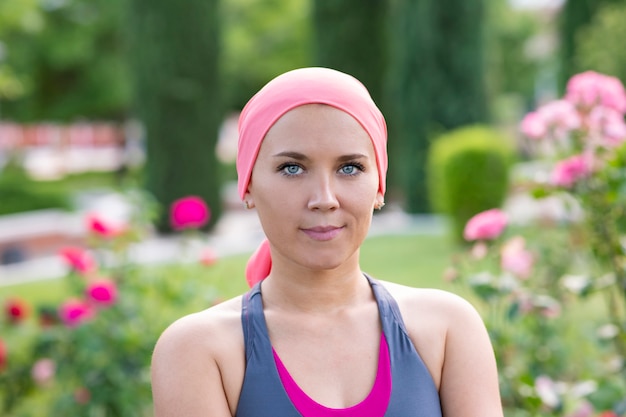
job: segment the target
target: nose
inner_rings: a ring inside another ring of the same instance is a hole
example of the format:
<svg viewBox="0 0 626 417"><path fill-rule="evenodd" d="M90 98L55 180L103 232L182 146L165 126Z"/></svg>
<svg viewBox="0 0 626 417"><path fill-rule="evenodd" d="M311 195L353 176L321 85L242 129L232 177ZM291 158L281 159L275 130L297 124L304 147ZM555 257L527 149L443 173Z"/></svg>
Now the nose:
<svg viewBox="0 0 626 417"><path fill-rule="evenodd" d="M324 176L319 176L310 184L305 185L309 188L310 195L308 203L308 208L311 210L320 210L324 211L329 210L333 210L339 207L339 201L338 201L333 178L323 175Z"/></svg>

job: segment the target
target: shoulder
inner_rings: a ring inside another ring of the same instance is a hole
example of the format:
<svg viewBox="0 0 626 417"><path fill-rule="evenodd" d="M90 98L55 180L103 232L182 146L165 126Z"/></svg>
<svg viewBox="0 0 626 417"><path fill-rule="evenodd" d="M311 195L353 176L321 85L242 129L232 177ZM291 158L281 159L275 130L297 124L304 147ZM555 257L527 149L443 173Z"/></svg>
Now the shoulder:
<svg viewBox="0 0 626 417"><path fill-rule="evenodd" d="M206 310L185 316L177 320L164 330L157 342L153 353L151 374L155 407L158 416L183 415L200 415L213 407L221 408L225 413L218 412L213 415L227 415L234 410L238 394L237 387L243 378L245 363L242 331L241 326L241 297L237 297Z"/></svg>
<svg viewBox="0 0 626 417"><path fill-rule="evenodd" d="M428 367L438 387L440 382L444 364L450 351L450 344L463 339L463 333L471 333L478 329L480 333L486 333L481 317L475 308L465 299L455 294L439 289L418 288L410 287L390 282L382 281L381 283L390 293L397 303L408 334L416 349Z"/></svg>
<svg viewBox="0 0 626 417"><path fill-rule="evenodd" d="M437 341L440 345L442 352L450 348L450 343L455 343L473 335L479 335L483 339L488 336L482 317L474 306L466 299L456 294L446 291L437 289L415 288L388 282L381 282L391 294L398 304L409 335L416 340L417 344L421 344L424 335L428 336L428 344Z"/></svg>
<svg viewBox="0 0 626 417"><path fill-rule="evenodd" d="M174 322L164 330L159 339L155 348L155 355L162 352L166 354L171 348L183 348L187 351L194 350L201 350L203 354L219 350L221 344L232 337L236 337L240 330L239 326L241 310L241 297L237 297L205 310L182 317Z"/></svg>
<svg viewBox="0 0 626 417"><path fill-rule="evenodd" d="M463 322L467 320L483 322L482 321L477 311L471 303L459 295L444 290L425 288L416 288L385 281L381 281L381 284L389 291L400 307L401 311L409 313L405 319L409 321L418 320L423 320L426 316L429 320L436 319L438 323L452 326L458 323L459 318Z"/></svg>
<svg viewBox="0 0 626 417"><path fill-rule="evenodd" d="M450 415L487 415L500 417L502 413L499 394L497 368L493 350L488 332L479 313L469 301L455 294L441 290L413 288L388 282L382 282L397 302L410 338L429 370L439 390L444 412Z"/></svg>

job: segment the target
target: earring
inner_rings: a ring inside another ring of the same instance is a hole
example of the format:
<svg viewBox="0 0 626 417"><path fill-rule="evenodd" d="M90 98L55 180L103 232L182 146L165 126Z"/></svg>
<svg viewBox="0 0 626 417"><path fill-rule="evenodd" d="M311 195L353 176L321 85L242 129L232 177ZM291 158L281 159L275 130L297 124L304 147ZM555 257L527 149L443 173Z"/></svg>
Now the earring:
<svg viewBox="0 0 626 417"><path fill-rule="evenodd" d="M375 207L376 210L380 210L385 206L385 202L383 201L379 202L378 202Z"/></svg>
<svg viewBox="0 0 626 417"><path fill-rule="evenodd" d="M249 210L250 209L250 205L248 201L246 200L243 201L243 202L245 209Z"/></svg>

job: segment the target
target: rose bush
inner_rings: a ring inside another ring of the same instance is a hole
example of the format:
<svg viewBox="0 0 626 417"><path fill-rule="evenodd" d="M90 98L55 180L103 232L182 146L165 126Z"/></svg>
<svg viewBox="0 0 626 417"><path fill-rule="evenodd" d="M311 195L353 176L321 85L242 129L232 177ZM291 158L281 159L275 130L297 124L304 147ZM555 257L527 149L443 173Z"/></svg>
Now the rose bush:
<svg viewBox="0 0 626 417"><path fill-rule="evenodd" d="M520 126L533 159L549 169L516 186L526 190L537 198L552 197L563 203L567 213L557 218L540 217L529 223L517 223L511 218L506 225L496 208L477 215L467 223L465 238L475 243L469 251L458 256L445 276L468 289L482 310L492 338L501 373L501 389L505 406L513 416L552 416L585 417L626 415L626 123L626 95L622 83L614 77L589 71L572 77L563 98L543 105L523 118Z"/></svg>
<svg viewBox="0 0 626 417"><path fill-rule="evenodd" d="M209 290L203 296L194 285L193 277L198 275L198 269L217 263L217 254L208 248L198 255L195 264L147 266L134 263L130 256L134 244L149 232L151 207L138 203L127 224L113 223L91 212L85 219L89 234L89 246L64 248L58 255L67 263L69 271L65 279L68 294L58 305L30 306L23 300L13 297L6 298L4 314L0 319L0 415L9 417L62 415L73 416L148 416L152 414L149 369L152 350L159 335L172 320L182 314L209 306L219 296ZM192 210L180 215L180 205L171 206L172 216L182 222L186 231L203 225L208 218L208 206L191 197Z"/></svg>

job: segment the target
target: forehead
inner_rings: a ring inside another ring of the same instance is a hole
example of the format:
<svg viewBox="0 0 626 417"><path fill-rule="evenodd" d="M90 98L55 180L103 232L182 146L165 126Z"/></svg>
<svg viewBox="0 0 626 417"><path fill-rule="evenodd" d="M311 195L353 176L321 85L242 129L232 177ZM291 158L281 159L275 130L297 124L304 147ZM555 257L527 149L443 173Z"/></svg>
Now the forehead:
<svg viewBox="0 0 626 417"><path fill-rule="evenodd" d="M334 107L323 104L307 104L293 109L285 113L268 131L261 146L261 152L266 148L272 148L276 146L285 146L300 147L324 145L331 145L336 148L353 147L366 148L373 153L374 149L370 136L357 120L347 113Z"/></svg>

